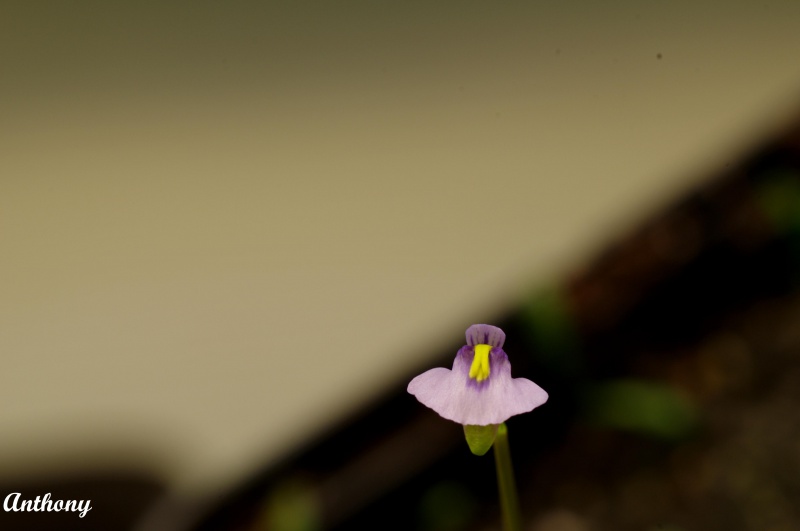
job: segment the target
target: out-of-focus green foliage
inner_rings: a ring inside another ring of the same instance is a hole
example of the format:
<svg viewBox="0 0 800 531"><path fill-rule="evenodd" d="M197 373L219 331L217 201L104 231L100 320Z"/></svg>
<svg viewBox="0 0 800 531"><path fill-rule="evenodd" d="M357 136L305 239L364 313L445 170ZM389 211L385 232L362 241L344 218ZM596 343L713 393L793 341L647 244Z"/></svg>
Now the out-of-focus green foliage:
<svg viewBox="0 0 800 531"><path fill-rule="evenodd" d="M433 486L424 493L419 507L420 529L424 531L455 531L467 528L472 521L476 508L479 504L473 495L461 484L448 481L443 481Z"/></svg>
<svg viewBox="0 0 800 531"><path fill-rule="evenodd" d="M758 189L757 197L762 210L777 229L784 232L800 231L800 176L792 169L777 170L768 177Z"/></svg>
<svg viewBox="0 0 800 531"><path fill-rule="evenodd" d="M553 285L536 293L523 308L521 315L524 327L530 332L530 337L537 350L538 357L546 364L559 372L572 373L580 367L581 361L579 357L578 338L573 327L567 303L561 291L557 286Z"/></svg>
<svg viewBox="0 0 800 531"><path fill-rule="evenodd" d="M588 421L603 426L641 433L659 438L675 440L688 436L697 425L698 415L694 406L673 388L662 384L638 380L628 379L598 384L587 390L583 396L584 411Z"/></svg>
<svg viewBox="0 0 800 531"><path fill-rule="evenodd" d="M265 502L256 528L273 531L317 531L322 529L319 502L312 487L301 480L294 478L279 484L268 496Z"/></svg>

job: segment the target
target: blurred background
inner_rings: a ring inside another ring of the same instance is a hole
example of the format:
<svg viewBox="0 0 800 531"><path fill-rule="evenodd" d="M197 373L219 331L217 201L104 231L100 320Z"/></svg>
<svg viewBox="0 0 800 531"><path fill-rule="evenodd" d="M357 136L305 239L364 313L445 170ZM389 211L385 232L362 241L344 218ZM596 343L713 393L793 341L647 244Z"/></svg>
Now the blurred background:
<svg viewBox="0 0 800 531"><path fill-rule="evenodd" d="M508 423L526 520L537 531L626 529L797 530L800 483L797 262L800 225L800 4L794 1L637 3L539 2L492 5L477 2L333 3L78 3L49 5L4 1L0 14L0 491L94 500L83 520L74 515L0 513L3 529L491 529L499 526L492 459L470 456L457 425L441 420L404 392L410 377L434 365L449 365L468 325L486 321L504 327L515 374L533 379L551 393L547 406Z"/></svg>

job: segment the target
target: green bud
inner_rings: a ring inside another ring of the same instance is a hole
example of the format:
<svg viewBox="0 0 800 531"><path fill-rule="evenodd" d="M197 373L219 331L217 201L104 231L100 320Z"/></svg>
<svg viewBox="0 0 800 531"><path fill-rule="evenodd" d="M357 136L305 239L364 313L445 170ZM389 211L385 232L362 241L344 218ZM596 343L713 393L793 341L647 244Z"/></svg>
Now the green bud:
<svg viewBox="0 0 800 531"><path fill-rule="evenodd" d="M483 426L473 425L463 425L464 432L467 443L472 453L479 456L486 454L493 444L497 434L498 428L497 424Z"/></svg>

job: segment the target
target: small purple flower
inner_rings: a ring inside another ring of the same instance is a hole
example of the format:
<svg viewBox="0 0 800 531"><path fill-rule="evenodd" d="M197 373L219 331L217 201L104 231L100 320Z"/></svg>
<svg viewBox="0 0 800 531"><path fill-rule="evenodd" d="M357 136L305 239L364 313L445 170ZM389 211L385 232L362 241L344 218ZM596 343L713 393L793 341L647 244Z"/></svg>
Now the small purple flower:
<svg viewBox="0 0 800 531"><path fill-rule="evenodd" d="M464 425L487 425L500 424L512 416L530 411L546 402L549 394L530 380L511 377L511 367L506 354L502 349L505 339L504 331L496 327L483 324L469 326L466 332L467 344L457 352L452 369L434 368L414 378L408 386L408 392L413 395L423 404L437 412L440 416Z"/></svg>

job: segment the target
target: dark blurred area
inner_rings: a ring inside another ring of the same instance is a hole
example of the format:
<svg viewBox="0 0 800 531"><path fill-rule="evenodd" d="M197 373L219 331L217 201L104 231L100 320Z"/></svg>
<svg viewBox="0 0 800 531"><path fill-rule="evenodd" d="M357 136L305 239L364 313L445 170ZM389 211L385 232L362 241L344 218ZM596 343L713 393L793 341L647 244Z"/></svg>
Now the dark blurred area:
<svg viewBox="0 0 800 531"><path fill-rule="evenodd" d="M157 478L124 470L96 473L87 472L77 475L68 475L57 477L45 477L6 484L0 482L0 491L9 505L14 502L6 497L19 492L19 501L41 499L49 492L51 500L70 500L81 501L81 509L85 508L84 502L90 500L90 509L81 517L79 511L6 512L0 513L0 528L6 530L29 530L98 531L112 529L132 529L133 524L164 494L164 487Z"/></svg>
<svg viewBox="0 0 800 531"><path fill-rule="evenodd" d="M508 421L512 451L527 529L540 531L635 530L791 530L800 528L800 300L800 126L773 140L744 161L729 165L699 188L659 213L560 284L542 288L497 324L506 330L515 375L533 379L551 394L546 406ZM475 530L500 528L493 460L470 455L459 425L443 420L405 393L405 383L416 373L406 375L381 399L216 500L170 500L158 480L124 473L42 480L24 487L23 492L52 492L54 498L93 500L94 512L85 520L34 513L0 513L0 529L113 529L197 531L248 530L297 531L363 529ZM460 339L455 339L434 365L449 366Z"/></svg>

